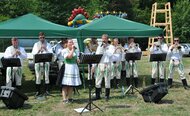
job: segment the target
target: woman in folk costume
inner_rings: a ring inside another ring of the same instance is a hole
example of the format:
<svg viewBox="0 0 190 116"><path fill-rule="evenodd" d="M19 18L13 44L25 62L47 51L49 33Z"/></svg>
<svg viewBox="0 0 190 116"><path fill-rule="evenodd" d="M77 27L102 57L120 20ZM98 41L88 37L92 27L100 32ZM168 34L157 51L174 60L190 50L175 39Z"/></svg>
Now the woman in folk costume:
<svg viewBox="0 0 190 116"><path fill-rule="evenodd" d="M99 64L98 65L94 64L92 67L92 72L94 72L95 70L96 65L97 67L96 72L95 72L96 74L95 82L96 86L96 96L95 100L101 99L100 95L101 89L101 85L103 77L104 77L105 83L105 98L107 102L109 100L110 92L110 86L111 72L111 68L112 56L114 51L114 47L108 43L108 36L107 34L103 34L102 37L102 44L98 46L97 51L96 49L96 54L103 54L103 55Z"/></svg>
<svg viewBox="0 0 190 116"><path fill-rule="evenodd" d="M41 79L45 71L45 94L48 95L49 95L49 82L50 84L49 78L49 74L50 64L49 62L45 62L45 64L41 63L35 63L35 67L36 83L36 87L37 91L35 95L36 97L40 95L41 93L40 88L41 90ZM53 53L52 50L51 45L45 40L45 36L43 32L40 32L39 35L39 41L35 43L33 47L32 52L33 55L40 54L49 53ZM44 68L45 66L45 70Z"/></svg>
<svg viewBox="0 0 190 116"><path fill-rule="evenodd" d="M128 39L128 43L124 46L126 53L128 53L141 52L141 49L139 48L139 44L135 43L134 41L134 37L129 37ZM131 82L130 84L131 80L130 82L130 78L132 71L132 62L134 61L126 61L126 76L127 86L130 86ZM132 82L134 82L135 87L138 87L138 77L137 68L137 64L138 63L134 62L133 73L134 71L133 75L134 73L134 77Z"/></svg>
<svg viewBox="0 0 190 116"><path fill-rule="evenodd" d="M112 80L110 81L114 81L114 76L116 79L116 88L120 87L119 86L119 82L121 78L122 63L121 65L122 57L124 52L124 48L119 44L119 42L118 38L114 38L116 39L113 39L113 45L115 49L114 52L113 57L113 61L111 65L112 65L112 72L110 73L112 73L111 77L112 75ZM113 87L113 84L112 85Z"/></svg>
<svg viewBox="0 0 190 116"><path fill-rule="evenodd" d="M177 68L178 70L178 72L182 82L185 89L186 89L190 88L188 87L186 77L184 75L184 66L182 60L183 55L185 51L184 47L179 44L179 38L174 38L174 44L170 46L168 51L168 55L170 59L169 69L168 80L168 86L170 87L172 86L173 78L174 69Z"/></svg>
<svg viewBox="0 0 190 116"><path fill-rule="evenodd" d="M156 54L163 53L167 53L168 49L168 48L167 44L163 42L164 38L164 37L165 36L161 35L157 37L158 41L153 44L153 46L151 46L150 50L150 54ZM151 84L154 84L156 79L157 74L158 72L156 71L158 71L157 67L158 63L157 62L153 62L152 65L152 75ZM164 62L159 62L159 73L160 75L159 76L161 77L157 77L160 79L160 82L164 82Z"/></svg>
<svg viewBox="0 0 190 116"><path fill-rule="evenodd" d="M11 87L12 85L12 81L15 80L16 82L16 86L19 90L20 89L22 82L21 83L22 77L22 70L23 60L27 58L27 55L24 48L19 46L19 42L17 38L15 37L14 36L11 40L12 46L7 47L4 54L4 58L19 58L21 62L21 67L13 67L13 71L11 68L12 67L7 67L6 72L6 86L7 86Z"/></svg>
<svg viewBox="0 0 190 116"><path fill-rule="evenodd" d="M65 68L64 76L62 80L62 89L63 103L68 103L72 101L73 86L74 87L81 85L81 82L79 73L79 69L77 63L78 61L79 63L78 54L76 51L76 47L75 47L72 39L68 39L67 44L66 43L67 47L67 49L66 47L63 51L62 49L62 54L64 58Z"/></svg>

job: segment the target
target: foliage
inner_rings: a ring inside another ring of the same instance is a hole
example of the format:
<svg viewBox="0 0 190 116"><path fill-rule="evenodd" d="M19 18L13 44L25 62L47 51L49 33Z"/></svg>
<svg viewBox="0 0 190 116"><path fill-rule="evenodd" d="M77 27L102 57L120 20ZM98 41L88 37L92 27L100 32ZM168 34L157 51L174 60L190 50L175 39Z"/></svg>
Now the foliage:
<svg viewBox="0 0 190 116"><path fill-rule="evenodd" d="M149 25L150 23L150 19L152 4L155 2L164 3L168 2L172 2L173 8L172 17L173 15L172 21L173 19L173 27L174 35L179 37L183 39L181 40L184 42L190 42L189 38L190 34L190 28L189 30L190 20L190 4L189 0L1 0L0 5L0 21L2 21L6 20L10 18L14 18L31 12L32 13L39 15L41 17L51 21L55 23L66 25L67 25L68 20L67 20L71 14L71 12L74 8L78 8L80 6L84 8L89 13L90 19L92 19L96 12L107 11L126 12L128 15L128 19L144 23ZM165 17L161 16L157 16L159 21L163 21Z"/></svg>
<svg viewBox="0 0 190 116"><path fill-rule="evenodd" d="M182 42L190 42L189 38L190 36L190 4L189 0L182 0L184 1L178 0L175 6L174 7L173 15L172 20L173 18L172 22L173 20L173 29L174 35L180 37Z"/></svg>
<svg viewBox="0 0 190 116"><path fill-rule="evenodd" d="M1 0L0 5L0 12L2 16L13 18L26 14L30 12L33 12L35 8L35 1L33 0ZM2 20L1 18L0 20Z"/></svg>

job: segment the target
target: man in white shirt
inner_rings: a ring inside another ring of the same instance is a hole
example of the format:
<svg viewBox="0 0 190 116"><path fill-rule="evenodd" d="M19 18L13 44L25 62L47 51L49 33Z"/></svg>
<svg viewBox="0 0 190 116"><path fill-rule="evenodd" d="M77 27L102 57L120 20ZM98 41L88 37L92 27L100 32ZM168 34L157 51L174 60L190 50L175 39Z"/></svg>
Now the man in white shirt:
<svg viewBox="0 0 190 116"><path fill-rule="evenodd" d="M57 43L57 46L55 48L55 54L58 61L57 60L59 69L60 71L62 64L63 66L64 61L64 57L61 55L61 51L65 48L66 48L66 45L67 39L64 39L64 37L58 45Z"/></svg>
<svg viewBox="0 0 190 116"><path fill-rule="evenodd" d="M167 44L163 42L164 38L164 37L165 36L161 35L157 37L158 41L153 44L153 46L151 46L150 50L150 54L156 54L163 53L167 53L168 49L168 48ZM158 71L157 67L158 63L157 62L153 62L152 65L152 75L151 84L154 84L155 82ZM157 78L160 78L160 82L164 82L164 62L159 62L159 76L161 76Z"/></svg>
<svg viewBox="0 0 190 116"><path fill-rule="evenodd" d="M103 54L102 58L100 62L97 66L95 82L96 86L96 96L95 100L101 99L100 98L101 85L103 77L104 77L105 81L105 98L107 102L109 100L110 92L110 87L111 71L111 67L112 57L114 50L114 46L110 45L108 42L108 36L107 34L103 34L102 37L102 44L98 46L97 51L96 49L96 54ZM93 73L96 65L93 65L92 70Z"/></svg>
<svg viewBox="0 0 190 116"><path fill-rule="evenodd" d="M121 78L122 65L121 60L122 62L122 57L124 53L124 49L119 43L119 42L118 38L114 38L113 40L114 52L113 58L115 55L119 57L117 58L116 56L116 60L114 57L113 61L115 61L111 64L112 66L111 65L112 71L111 70L112 77L111 84L114 84L113 82L115 77L116 78L116 82L115 85L116 83L116 88L120 87L119 86L119 82ZM113 85L111 86L115 87Z"/></svg>
<svg viewBox="0 0 190 116"><path fill-rule="evenodd" d="M128 39L128 43L124 45L126 46L124 46L126 53L128 53L141 52L141 49L139 48L139 44L135 43L134 38L135 37L129 37ZM126 64L126 80L127 86L130 86L131 82L130 84L131 81L130 78L132 71L132 62L134 61L126 61L125 66ZM135 87L138 87L138 77L137 68L137 64L138 63L134 62L133 73L134 71L133 75L134 74L133 80L132 82L134 82Z"/></svg>
<svg viewBox="0 0 190 116"><path fill-rule="evenodd" d="M179 75L182 81L183 85L185 89L188 89L187 81L185 76L184 75L184 66L182 60L183 55L185 51L184 47L179 44L179 38L174 38L174 44L170 46L168 51L168 55L170 59L169 69L168 80L168 86L171 88L173 80L173 73L175 68L179 69L178 70Z"/></svg>
<svg viewBox="0 0 190 116"><path fill-rule="evenodd" d="M43 66L44 64L42 63L35 63L35 67L36 83L36 87L37 91L35 96L39 96L41 93L40 91L41 79L44 74L43 74L45 71L45 90L47 95L49 95L49 74L50 64L49 62L46 62L45 61L45 66ZM32 52L33 55L45 53L53 53L52 50L51 45L45 40L45 36L43 32L40 32L39 35L39 41L34 44ZM45 69L43 68L45 67Z"/></svg>
<svg viewBox="0 0 190 116"><path fill-rule="evenodd" d="M88 38L84 40L83 43L85 44L85 48L84 53L87 54L95 54L98 46L98 42L96 38ZM89 71L90 72L89 70L92 70L90 68L90 64L89 66L88 64L88 80L91 80L89 79L94 76L94 75L92 72L91 75L92 76L90 77ZM95 78L91 78L93 79Z"/></svg>
<svg viewBox="0 0 190 116"><path fill-rule="evenodd" d="M27 55L24 48L19 46L19 40L15 37L14 36L11 40L12 45L6 48L8 49L5 50L4 57L5 58L19 58L21 62L21 65L23 65L23 60L27 58ZM11 87L12 85L12 83L15 79L16 83L16 86L19 90L22 84L22 66L20 67L13 67L11 70L11 67L7 67L6 74L6 86L7 86ZM11 74L12 72L12 76Z"/></svg>

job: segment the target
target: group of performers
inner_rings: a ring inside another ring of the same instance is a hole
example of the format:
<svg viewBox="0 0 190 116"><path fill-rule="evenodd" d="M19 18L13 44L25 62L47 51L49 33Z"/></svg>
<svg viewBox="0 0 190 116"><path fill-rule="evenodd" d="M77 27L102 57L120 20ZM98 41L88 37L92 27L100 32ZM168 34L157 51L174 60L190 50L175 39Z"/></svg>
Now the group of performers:
<svg viewBox="0 0 190 116"><path fill-rule="evenodd" d="M95 100L101 99L100 95L101 91L101 87L102 79L104 76L105 84L105 96L106 102L109 98L110 94L110 81L114 78L116 78L116 83L118 86L120 78L122 77L126 77L126 83L128 87L129 85L133 83L135 87L138 87L138 79L137 62L135 61L126 61L125 58L125 53L130 53L141 52L141 50L138 43L135 43L134 38L135 37L130 37L128 38L128 42L123 45L119 44L118 38L114 38L112 44L109 43L108 36L109 35L105 34L103 35L102 36L102 44L98 46L96 52L94 51L97 54L103 54L103 56L99 64L94 64L92 68L92 72L94 72L95 80L95 91L96 95ZM149 50L150 50L150 54L154 54L165 53L167 54L167 59L171 60L170 61L169 67L168 82L168 87L171 88L172 86L174 70L176 68L178 69L179 75L182 81L182 83L185 89L188 89L187 81L184 75L184 67L182 62L182 58L185 51L183 47L179 43L179 38L174 38L174 42L168 49L168 45L164 42L164 36L160 34L157 38L157 42L154 43ZM157 63L159 62L153 62L152 65L152 73L151 84L155 84L156 79L158 71L157 68ZM164 70L165 66L163 61L159 63L159 82L164 82L164 75ZM121 54L121 59L118 61L113 61L113 58L114 54ZM133 78L130 78L132 71L132 64L133 66ZM86 47L87 50L91 47Z"/></svg>
<svg viewBox="0 0 190 116"><path fill-rule="evenodd" d="M109 42L109 38L107 34L103 34L101 38L102 42L99 46L96 38L89 38L84 41L85 45L86 43L85 53L99 54L103 54L101 61L97 64L93 64L91 70L88 66L88 71L94 73L95 81L95 94L96 92L95 100L101 99L100 95L101 91L101 84L104 77L105 84L105 97L106 101L109 100L110 94L111 80L116 79L117 87L122 77L126 77L126 83L129 87L132 81L135 87L138 87L138 80L137 61L125 61L125 53L141 52L141 50L138 43L135 42L133 37L129 37L127 43L121 45L118 38L114 38L112 43ZM72 102L72 97L73 87L81 85L81 83L78 65L80 61L79 57L79 53L76 48L72 39L63 39L56 47L54 51L60 72L62 72L61 78L59 78L62 89L63 103L67 103ZM150 49L150 53L167 53L170 59L168 79L168 86L172 87L174 69L177 68L184 87L186 90L188 87L187 82L184 73L184 67L182 61L182 57L184 52L184 48L179 43L179 38L174 38L174 44L169 47L164 41L164 37L161 35L157 37L158 41L154 43ZM43 63L35 63L36 91L35 96L39 96L42 94L41 89L41 81L44 74L45 88L45 94L50 96L50 92L49 86L50 82L49 78L50 62ZM23 47L19 47L19 40L15 37L11 38L12 45L6 49L4 54L4 58L19 58L22 65L23 59L27 59L27 55ZM13 67L13 71L10 67L7 68L6 73L6 86L12 86L12 81L15 80L17 89L20 89L21 85L22 75L22 66L20 67ZM39 32L39 41L35 43L32 50L32 54L34 55L38 54L53 53L51 45L46 41L44 32ZM152 75L151 84L155 83L157 71L157 62L152 62ZM164 62L159 62L159 66L160 82L164 82ZM116 54L120 56L120 60L113 60ZM132 69L133 64L133 80L130 80ZM13 73L11 76L11 70ZM88 79L92 78L88 76Z"/></svg>

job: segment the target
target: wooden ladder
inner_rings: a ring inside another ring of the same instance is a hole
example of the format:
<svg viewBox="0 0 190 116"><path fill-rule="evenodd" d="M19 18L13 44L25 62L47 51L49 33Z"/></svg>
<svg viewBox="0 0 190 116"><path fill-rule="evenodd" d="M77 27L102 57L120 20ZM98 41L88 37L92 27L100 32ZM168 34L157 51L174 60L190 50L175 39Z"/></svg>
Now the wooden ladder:
<svg viewBox="0 0 190 116"><path fill-rule="evenodd" d="M164 29L164 34L165 42L169 45L173 44L173 38L172 23L171 11L171 7L170 2L169 2L165 4L159 3L155 3L152 5L152 9L151 16L150 25L154 27L163 27ZM165 22L159 22L155 19L157 19L157 14L160 13L165 14ZM155 40L155 38L151 37L150 36L148 43L148 50L154 42ZM162 8L160 8L161 7L162 5ZM158 6L159 4L159 7Z"/></svg>

